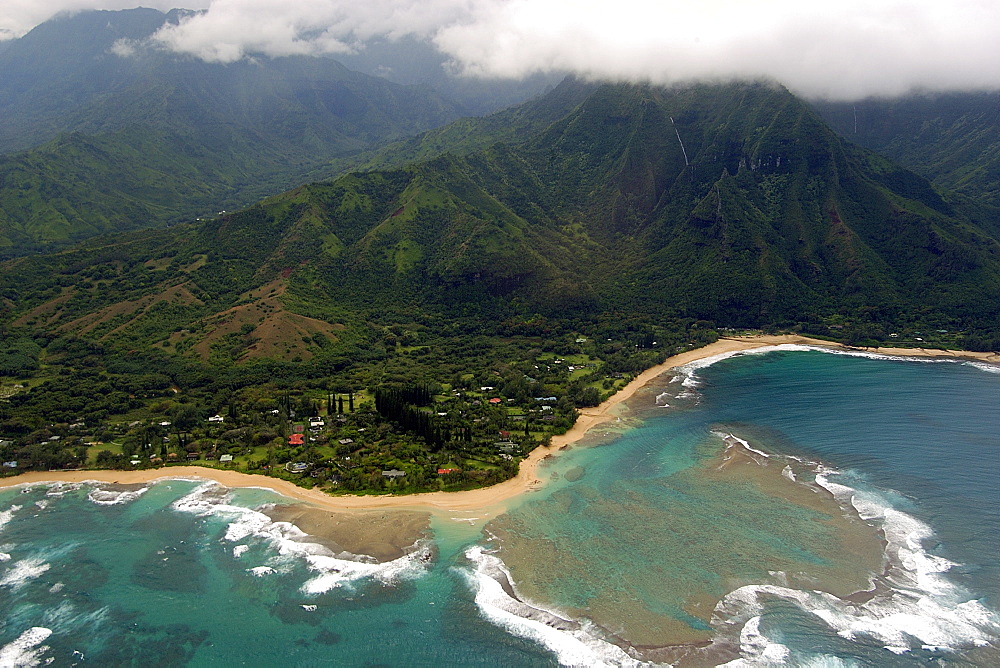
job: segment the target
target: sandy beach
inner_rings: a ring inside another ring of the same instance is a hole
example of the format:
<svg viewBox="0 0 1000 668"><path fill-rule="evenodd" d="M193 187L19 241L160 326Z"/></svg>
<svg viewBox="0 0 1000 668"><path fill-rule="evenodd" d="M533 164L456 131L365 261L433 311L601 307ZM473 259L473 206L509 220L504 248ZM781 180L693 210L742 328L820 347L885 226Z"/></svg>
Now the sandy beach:
<svg viewBox="0 0 1000 668"><path fill-rule="evenodd" d="M332 496L320 491L304 489L284 480L257 475L193 466L180 466L150 470L131 471L93 470L46 472L30 472L0 480L0 488L34 483L95 481L126 484L147 483L162 479L210 479L228 487L253 487L268 488L285 496L330 510L410 509L434 512L485 511L491 517L504 511L506 501L538 488L544 483L536 474L540 462L566 446L578 441L593 428L619 417L620 405L649 383L668 370L699 360L735 352L785 344L795 344L907 357L961 358L1000 365L1000 354L901 348L853 348L797 335L761 336L741 338L723 338L713 344L668 358L665 362L644 371L625 387L596 408L582 410L574 426L565 434L554 437L548 447L538 447L522 461L518 476L492 487L460 492L434 492L400 496Z"/></svg>

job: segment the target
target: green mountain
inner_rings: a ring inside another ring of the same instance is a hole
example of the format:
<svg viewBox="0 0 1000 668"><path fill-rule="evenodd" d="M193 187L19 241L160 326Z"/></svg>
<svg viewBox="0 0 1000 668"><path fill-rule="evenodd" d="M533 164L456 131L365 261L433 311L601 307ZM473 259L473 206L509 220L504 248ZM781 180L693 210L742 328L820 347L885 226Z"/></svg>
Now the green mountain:
<svg viewBox="0 0 1000 668"><path fill-rule="evenodd" d="M179 14L140 9L117 12L87 12L49 21L0 52L0 148L23 150L0 157L0 252L19 253L55 242L70 242L95 234L172 222L243 205L302 182L310 172L326 168L333 161L456 118L459 110L427 89L403 86L348 70L329 58L262 58L225 65L203 63L141 46L141 39ZM134 54L116 55L115 47L133 44Z"/></svg>
<svg viewBox="0 0 1000 668"><path fill-rule="evenodd" d="M190 332L184 353L209 359L212 345L244 325L257 327L275 317L311 318L308 328L337 327L349 333L353 323L469 318L485 324L533 316L592 319L605 312L635 318L684 316L730 327L800 325L817 332L850 331L855 339L878 339L904 327L994 332L1000 319L1000 245L973 217L914 174L838 138L810 107L781 88L762 84L663 88L629 85L586 85L568 80L547 98L521 107L523 136L514 141L505 125L496 144L487 135L462 140L486 148L441 156L397 169L350 174L331 182L311 184L206 223L88 245L73 251L6 264L8 321L128 346L155 344L177 351L178 331ZM272 355L283 343L265 348L231 348L230 361ZM302 354L297 328L286 327L287 358ZM559 107L570 109L552 120Z"/></svg>
<svg viewBox="0 0 1000 668"><path fill-rule="evenodd" d="M233 456L241 470L276 472L283 463L304 462L319 476L297 481L350 491L457 489L496 482L515 474L517 458L574 423L577 408L596 405L634 374L677 352L713 340L719 328L779 328L826 335L860 346L896 341L994 350L1000 343L1000 244L977 219L985 210L936 189L916 174L838 137L809 106L779 87L759 84L665 88L589 84L568 80L545 97L491 118L462 122L386 149L375 158L389 166L447 143L455 149L434 157L306 185L210 220L90 239L68 250L0 262L0 432L8 438L1 455L38 469L96 464L129 468L131 462ZM320 413L323 404L337 422L302 445L285 441L296 419ZM382 470L405 470L405 480L386 483ZM82 436L107 444L85 448ZM225 412L225 425L206 420Z"/></svg>
<svg viewBox="0 0 1000 668"><path fill-rule="evenodd" d="M848 140L881 153L930 180L937 186L995 206L1000 206L1000 92L921 94L892 99L873 98L853 103L814 102L814 106L833 128Z"/></svg>

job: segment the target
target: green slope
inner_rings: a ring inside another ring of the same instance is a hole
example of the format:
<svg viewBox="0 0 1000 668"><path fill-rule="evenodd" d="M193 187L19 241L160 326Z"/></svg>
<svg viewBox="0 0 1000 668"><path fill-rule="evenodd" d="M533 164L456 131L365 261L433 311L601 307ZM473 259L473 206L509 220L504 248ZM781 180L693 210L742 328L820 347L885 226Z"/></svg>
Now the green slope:
<svg viewBox="0 0 1000 668"><path fill-rule="evenodd" d="M814 106L838 133L848 140L881 153L932 181L935 185L996 206L1000 206L1000 92L978 92L972 93L925 94L892 99L868 99L853 103L814 102Z"/></svg>
<svg viewBox="0 0 1000 668"><path fill-rule="evenodd" d="M157 225L242 206L300 183L312 172L336 173L329 163L456 118L459 110L426 89L402 86L351 71L329 58L264 58L225 65L206 63L144 48L124 57L110 52L117 39L140 39L175 17L147 9L121 12L87 12L45 23L0 53L0 68L6 73L0 82L0 147L25 148L47 139L43 145L0 157L0 254L12 255L105 232Z"/></svg>
<svg viewBox="0 0 1000 668"><path fill-rule="evenodd" d="M893 329L930 327L992 334L1000 321L1000 245L956 204L947 202L926 182L838 138L808 106L783 89L763 84L666 88L625 85L594 86L566 114L547 124L526 111L525 127L542 127L517 142L474 141L490 147L462 155L447 154L400 169L358 173L297 189L213 221L125 239L7 265L9 319L131 346L168 339L179 327L211 337L211 315L254 304L260 288L280 281L282 303L289 312L331 323L474 320L488 323L535 316L591 320L612 312L623 319L685 317L713 321L720 326L803 326L818 333L845 326L859 338L885 338ZM134 307L139 299L155 298L178 303L171 317ZM161 297L181 285L190 298Z"/></svg>

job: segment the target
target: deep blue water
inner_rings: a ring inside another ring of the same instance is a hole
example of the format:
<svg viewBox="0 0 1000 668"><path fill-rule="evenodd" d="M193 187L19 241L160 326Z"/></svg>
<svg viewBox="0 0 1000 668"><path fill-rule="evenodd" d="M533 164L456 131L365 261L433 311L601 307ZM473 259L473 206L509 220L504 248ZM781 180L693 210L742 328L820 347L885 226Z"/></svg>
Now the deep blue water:
<svg viewBox="0 0 1000 668"><path fill-rule="evenodd" d="M34 487L0 492L0 665L146 665L543 665L629 661L626 653L606 641L622 629L588 625L586 617L671 619L678 629L729 637L721 657L749 662L783 661L796 665L922 665L939 659L966 665L990 665L998 655L977 645L998 641L995 610L1000 607L1000 373L964 364L879 360L813 352L787 351L736 357L662 381L632 407L643 422L596 447L571 449L540 470L549 483L485 527L466 512L434 517L430 561L416 555L382 567L361 566L307 554L252 508L281 499L264 490L233 490L225 497L195 481L165 481L111 506L93 502L93 486ZM836 538L818 513L762 495L752 481L729 485L699 473L698 466L722 449L715 432L736 436L754 448L820 474L820 480L887 533L896 570L884 574L884 596L854 608L767 573L798 568L840 578ZM577 613L584 626L548 618L508 597L492 575L502 578L507 553L522 560L508 565L516 587L529 588L531 558L559 565L546 597L531 602L567 618ZM685 597L684 584L724 599L713 617Z"/></svg>

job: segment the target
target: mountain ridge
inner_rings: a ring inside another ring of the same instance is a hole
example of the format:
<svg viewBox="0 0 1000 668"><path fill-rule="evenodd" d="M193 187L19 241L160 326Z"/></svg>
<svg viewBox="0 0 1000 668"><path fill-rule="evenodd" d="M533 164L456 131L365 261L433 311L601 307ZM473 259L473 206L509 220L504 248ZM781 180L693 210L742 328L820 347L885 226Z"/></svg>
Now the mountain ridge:
<svg viewBox="0 0 1000 668"><path fill-rule="evenodd" d="M240 294L287 271L288 290L302 315L328 311L327 300L373 317L376 310L399 311L394 301L445 312L480 313L535 311L553 316L600 312L621 304L645 314L683 314L729 326L810 324L823 327L848 317L875 333L925 317L928 312L949 327L987 328L999 314L1000 252L997 241L913 174L903 194L888 188L899 181L896 165L841 141L807 105L779 87L761 83L663 88L617 84L589 86L584 100L546 128L540 120L520 143L477 141L488 148L444 155L397 170L354 173L331 182L306 185L219 220L168 234L160 248L207 255L213 272L232 262Z"/></svg>
<svg viewBox="0 0 1000 668"><path fill-rule="evenodd" d="M86 12L40 25L0 54L0 66L7 74L0 82L0 149L21 151L0 156L0 253L15 254L79 240L88 234L165 224L239 207L302 182L314 171L337 174L336 162L395 138L404 137L459 117L460 109L425 88L402 86L352 71L332 59L295 57L211 64L139 45L129 54L113 53L118 40L139 40L178 16L147 9L116 12Z"/></svg>

